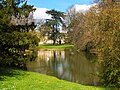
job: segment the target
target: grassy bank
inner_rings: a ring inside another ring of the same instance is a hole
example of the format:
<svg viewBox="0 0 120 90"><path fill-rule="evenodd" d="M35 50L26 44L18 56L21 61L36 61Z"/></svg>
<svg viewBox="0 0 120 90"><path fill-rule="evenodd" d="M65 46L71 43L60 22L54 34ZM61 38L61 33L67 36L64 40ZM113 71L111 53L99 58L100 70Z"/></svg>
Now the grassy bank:
<svg viewBox="0 0 120 90"><path fill-rule="evenodd" d="M60 80L54 77L43 75L38 73L23 71L20 70L6 69L1 68L0 71L0 90L106 90L105 88L90 86L86 86L82 85L69 82L62 80Z"/></svg>
<svg viewBox="0 0 120 90"><path fill-rule="evenodd" d="M38 48L43 49L71 49L75 46L66 44L58 45L46 44L41 44L43 45L39 45Z"/></svg>

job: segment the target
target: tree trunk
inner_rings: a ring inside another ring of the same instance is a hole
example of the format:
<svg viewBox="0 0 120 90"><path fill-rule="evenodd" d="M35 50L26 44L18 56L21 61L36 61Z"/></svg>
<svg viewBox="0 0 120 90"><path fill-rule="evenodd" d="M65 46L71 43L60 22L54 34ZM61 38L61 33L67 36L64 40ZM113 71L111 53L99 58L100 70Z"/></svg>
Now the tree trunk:
<svg viewBox="0 0 120 90"><path fill-rule="evenodd" d="M61 40L60 38L59 43L61 46Z"/></svg>
<svg viewBox="0 0 120 90"><path fill-rule="evenodd" d="M54 46L56 41L56 40L54 38L53 43Z"/></svg>

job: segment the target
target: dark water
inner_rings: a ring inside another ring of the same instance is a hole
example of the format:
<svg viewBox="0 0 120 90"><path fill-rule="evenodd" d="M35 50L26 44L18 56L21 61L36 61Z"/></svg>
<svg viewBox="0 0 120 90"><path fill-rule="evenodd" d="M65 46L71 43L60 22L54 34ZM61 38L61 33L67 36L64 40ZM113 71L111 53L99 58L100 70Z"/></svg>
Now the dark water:
<svg viewBox="0 0 120 90"><path fill-rule="evenodd" d="M40 73L49 75L57 77L61 79L65 80L82 84L89 85L98 85L99 83L99 78L95 74L99 72L101 69L99 65L97 64L99 63L93 63L95 60L96 59L94 55L87 54L83 52L78 52L80 53L74 52L69 51L71 50L46 50L48 51L43 50L39 50L38 52L38 56L35 61L33 61L27 62L27 69L30 71L38 72Z"/></svg>

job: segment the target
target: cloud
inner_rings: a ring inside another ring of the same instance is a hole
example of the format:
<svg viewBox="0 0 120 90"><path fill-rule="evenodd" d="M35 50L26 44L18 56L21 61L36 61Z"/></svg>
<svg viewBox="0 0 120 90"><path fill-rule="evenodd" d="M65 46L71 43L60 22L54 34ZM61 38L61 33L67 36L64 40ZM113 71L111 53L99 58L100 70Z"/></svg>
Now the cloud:
<svg viewBox="0 0 120 90"><path fill-rule="evenodd" d="M84 12L88 10L93 6L96 4L86 5L85 3L84 5L76 4L74 5L73 5L71 9L74 9L78 12Z"/></svg>
<svg viewBox="0 0 120 90"><path fill-rule="evenodd" d="M46 11L50 9L44 8L39 8L35 7L36 9L34 13L33 14L33 18L36 19L50 19L51 17L51 15L46 14Z"/></svg>
<svg viewBox="0 0 120 90"><path fill-rule="evenodd" d="M35 7L36 9L34 13L33 12L33 17L35 20L40 19L51 19L51 15L46 14L46 11L49 10L51 10L46 8L41 8ZM83 4L85 5L76 4L72 6L71 9L75 9L77 11L84 12L90 9L90 7L94 6L96 4L87 5Z"/></svg>
<svg viewBox="0 0 120 90"><path fill-rule="evenodd" d="M75 7L76 11L85 11L90 10L88 9L92 6L90 5L80 5L76 4L75 6L74 4L74 9Z"/></svg>

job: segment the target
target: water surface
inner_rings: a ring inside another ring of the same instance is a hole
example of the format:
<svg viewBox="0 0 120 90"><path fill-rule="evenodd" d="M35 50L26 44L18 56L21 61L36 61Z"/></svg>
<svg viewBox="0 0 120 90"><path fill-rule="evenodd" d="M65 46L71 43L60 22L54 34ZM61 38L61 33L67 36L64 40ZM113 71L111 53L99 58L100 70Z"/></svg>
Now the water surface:
<svg viewBox="0 0 120 90"><path fill-rule="evenodd" d="M99 78L95 74L99 72L101 69L99 65L97 64L99 63L92 63L94 62L96 58L94 56L86 54L87 53L82 52L76 53L78 52L73 52L69 50L39 50L38 53L38 55L35 61L33 61L27 62L27 69L30 71L38 72L44 74L54 76L60 79L61 79L65 80L82 84L89 85L98 85L99 81Z"/></svg>

